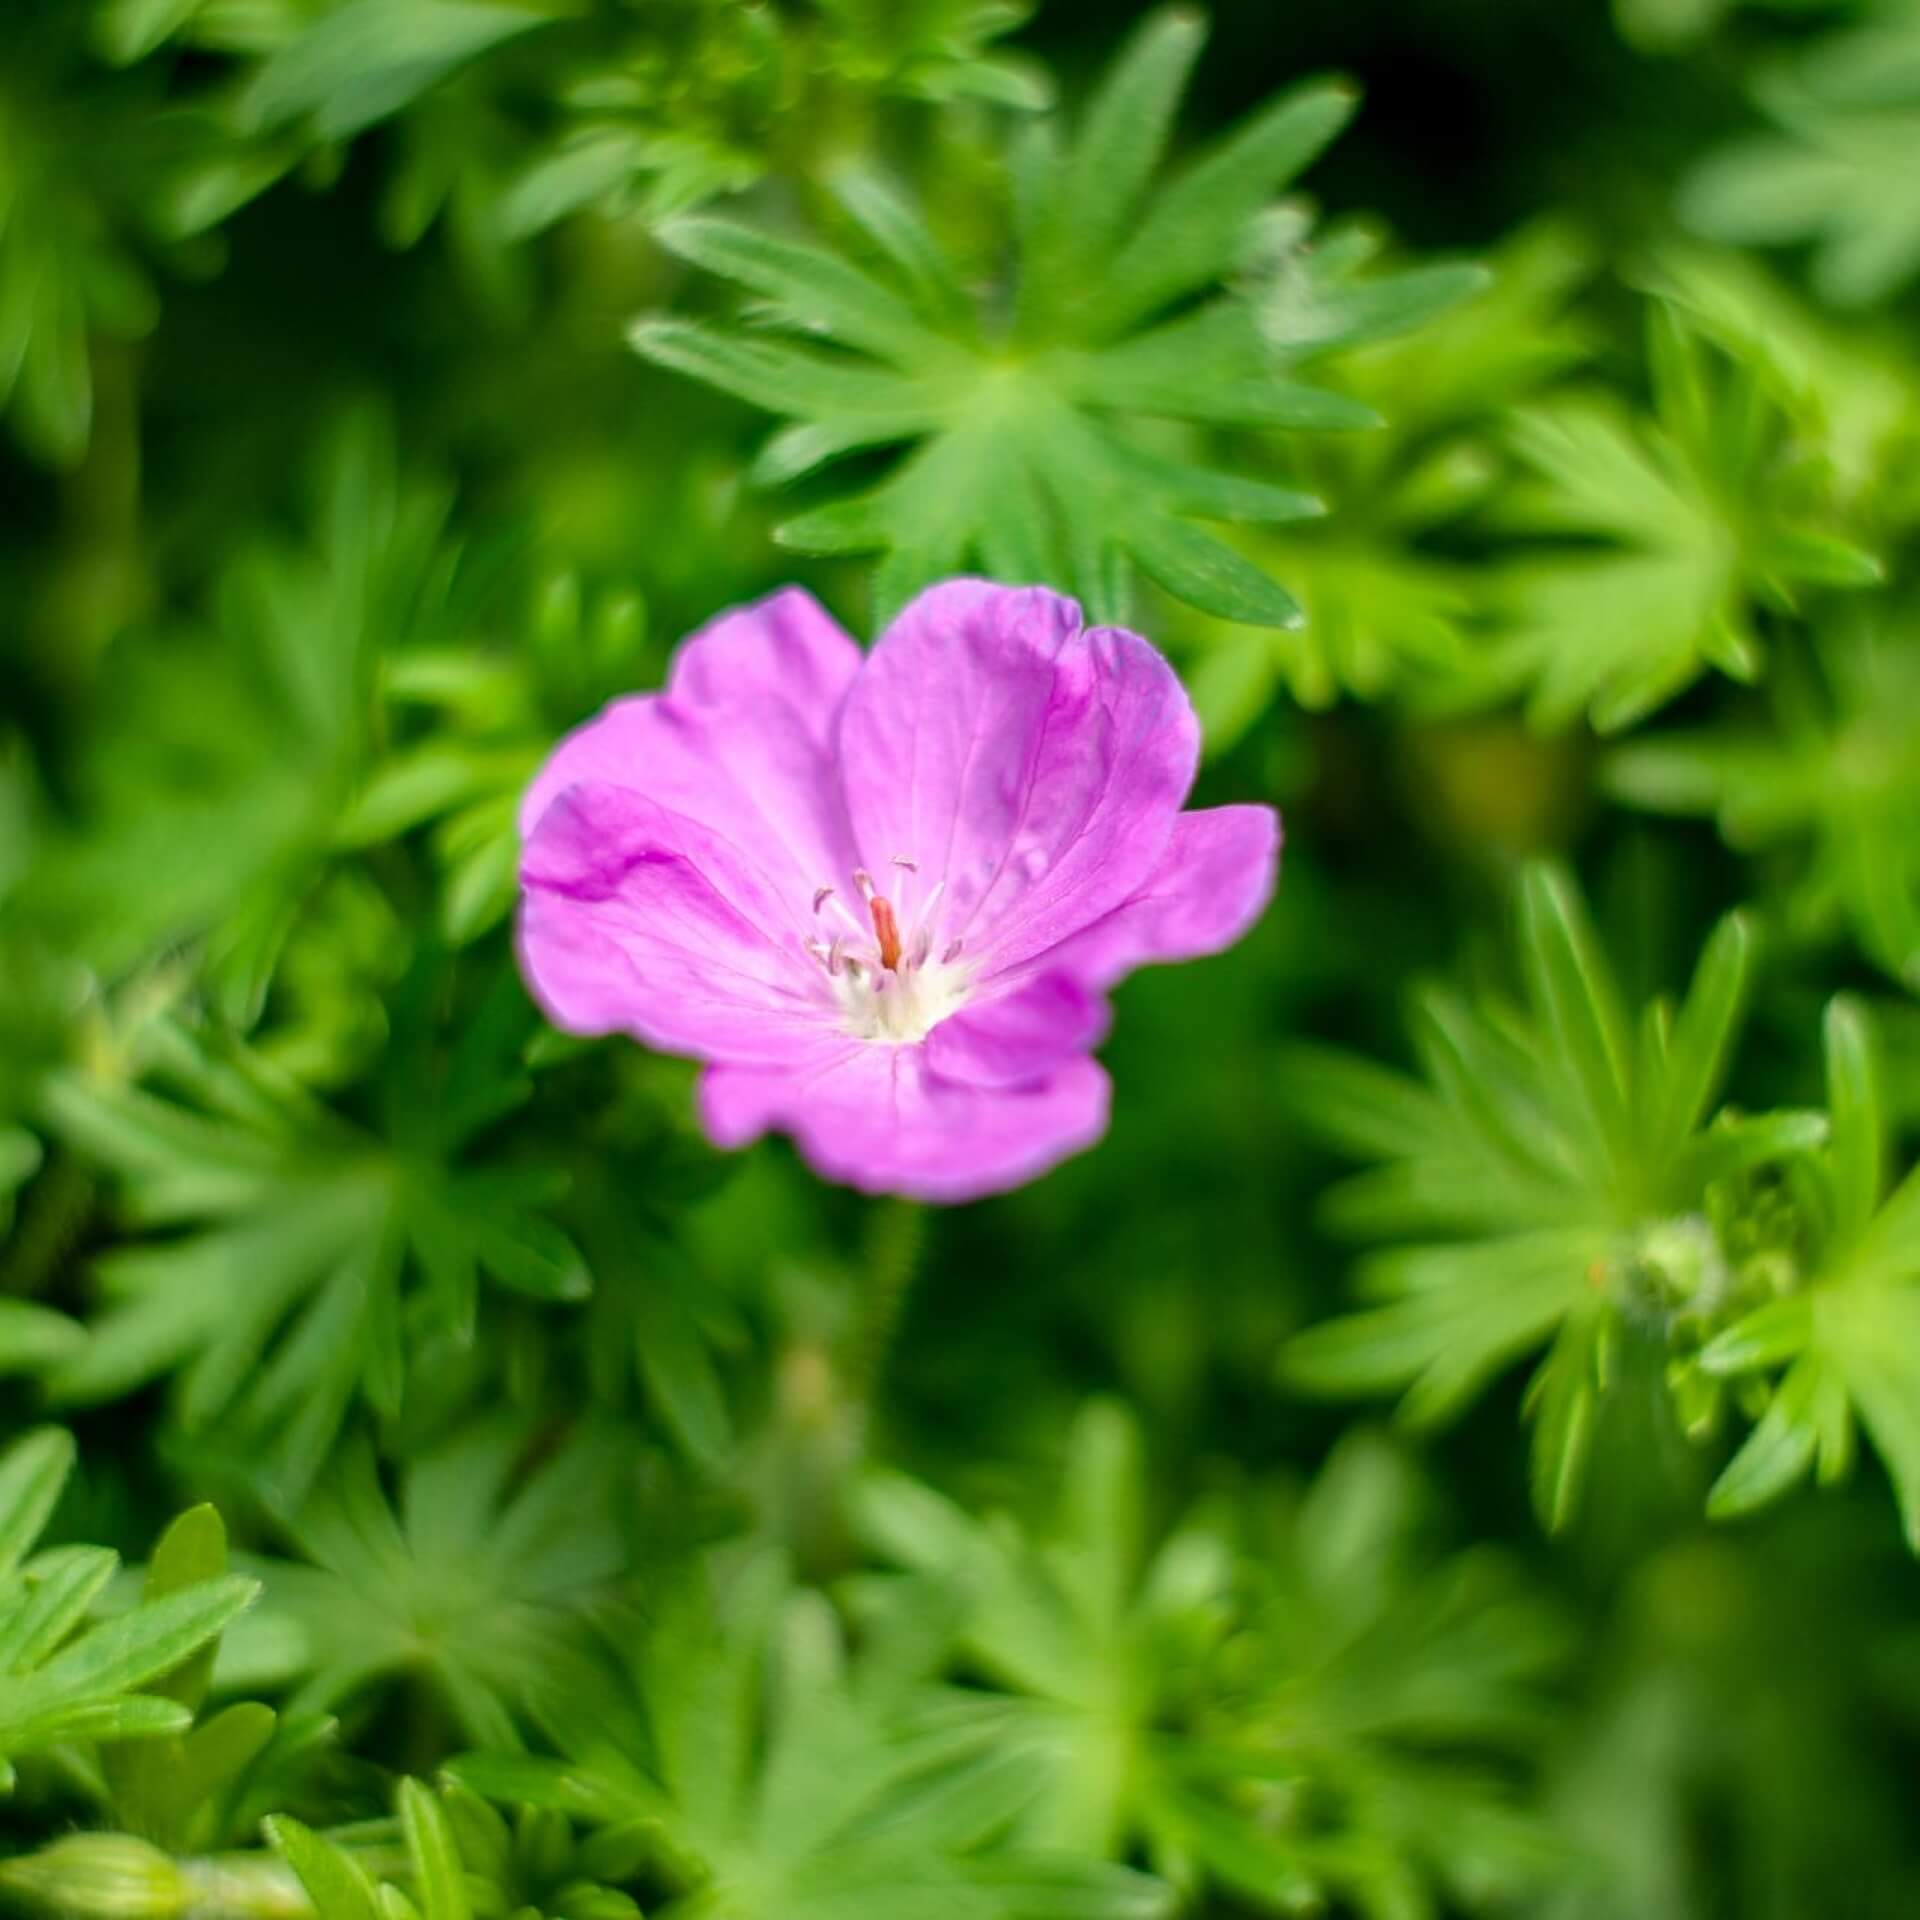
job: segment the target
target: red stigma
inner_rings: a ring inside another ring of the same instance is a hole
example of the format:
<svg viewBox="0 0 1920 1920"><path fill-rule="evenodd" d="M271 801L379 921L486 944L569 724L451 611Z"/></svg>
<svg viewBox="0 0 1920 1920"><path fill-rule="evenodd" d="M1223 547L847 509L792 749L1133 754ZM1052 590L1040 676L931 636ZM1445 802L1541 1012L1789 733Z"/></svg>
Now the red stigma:
<svg viewBox="0 0 1920 1920"><path fill-rule="evenodd" d="M876 894L868 902L879 949L880 961L883 968L890 970L897 969L902 953L900 933L894 911L889 901Z"/></svg>

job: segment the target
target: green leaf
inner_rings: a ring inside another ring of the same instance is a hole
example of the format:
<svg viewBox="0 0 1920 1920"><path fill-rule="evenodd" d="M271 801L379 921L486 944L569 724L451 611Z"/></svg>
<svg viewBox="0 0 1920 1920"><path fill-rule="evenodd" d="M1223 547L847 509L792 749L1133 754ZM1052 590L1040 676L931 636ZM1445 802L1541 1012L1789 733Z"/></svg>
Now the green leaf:
<svg viewBox="0 0 1920 1920"><path fill-rule="evenodd" d="M1726 842L1739 849L1780 848L1788 905L1797 924L1818 935L1846 928L1873 963L1908 985L1920 982L1920 725L1920 660L1904 627L1866 623L1824 636L1817 655L1774 676L1768 689L1775 722L1767 733L1749 724L1671 734L1616 751L1606 767L1609 788L1628 803L1655 811L1712 816ZM1849 775L1836 780L1833 769L1844 762Z"/></svg>
<svg viewBox="0 0 1920 1920"><path fill-rule="evenodd" d="M416 1901L425 1920L470 1920L472 1910L451 1825L438 1799L416 1779L405 1779L399 1789L400 1817L413 1870Z"/></svg>
<svg viewBox="0 0 1920 1920"><path fill-rule="evenodd" d="M1343 129L1358 105L1358 92L1342 82L1320 82L1297 88L1268 105L1188 167L1156 195L1106 271L1098 309L1104 329L1115 334L1235 267L1256 214Z"/></svg>
<svg viewBox="0 0 1920 1920"><path fill-rule="evenodd" d="M1734 913L1719 924L1703 952L1692 983L1677 1017L1665 1069L1664 1101L1654 1120L1655 1137L1675 1151L1701 1126L1724 1080L1734 1039L1743 1021L1755 958L1757 933L1751 917Z"/></svg>
<svg viewBox="0 0 1920 1920"><path fill-rule="evenodd" d="M1652 418L1632 419L1608 395L1571 394L1526 408L1512 421L1510 445L1532 479L1501 505L1502 524L1550 542L1516 561L1501 581L1506 616L1489 664L1489 683L1529 686L1532 717L1544 727L1563 727L1584 709L1602 732L1622 731L1671 699L1709 668L1746 683L1762 672L1758 612L1796 608L1814 593L1870 584L1878 572L1839 526L1831 472L1809 457L1757 349L1723 352L1686 308L1657 300L1648 306L1649 359L1655 375ZM1858 557L1838 565L1842 549Z"/></svg>
<svg viewBox="0 0 1920 1920"><path fill-rule="evenodd" d="M787 242L736 223L710 218L685 217L665 223L657 230L660 242L689 262L765 297L779 323L800 333L827 336L912 373L951 358L957 366L961 355L918 318L908 300L825 249Z"/></svg>
<svg viewBox="0 0 1920 1920"><path fill-rule="evenodd" d="M360 1865L346 1852L289 1815L270 1815L262 1824L269 1843L293 1871L312 1902L319 1920L386 1920L375 1896L374 1886Z"/></svg>
<svg viewBox="0 0 1920 1920"><path fill-rule="evenodd" d="M1712 1371L1731 1375L1777 1366L1801 1354L1814 1334L1813 1303L1808 1295L1798 1294L1761 1306L1721 1333L1702 1351L1702 1363Z"/></svg>
<svg viewBox="0 0 1920 1920"><path fill-rule="evenodd" d="M1326 1211L1331 1225L1394 1244L1366 1259L1360 1281L1372 1304L1294 1335L1281 1354L1284 1379L1328 1396L1403 1390L1401 1418L1419 1427L1452 1419L1513 1362L1548 1344L1529 1391L1534 1509L1550 1532L1565 1528L1577 1508L1614 1344L1629 1322L1716 1375L1761 1367L1804 1344L1809 1313L1803 1298L1772 1299L1781 1270L1771 1245L1744 1242L1743 1182L1824 1146L1826 1118L1798 1112L1712 1115L1744 1013L1755 939L1747 918L1731 915L1710 937L1676 1021L1658 1001L1642 1015L1636 1048L1612 969L1571 880L1555 867L1532 866L1519 886L1525 1008L1431 988L1417 1007L1428 1085L1310 1048L1289 1055L1290 1101L1341 1149L1382 1164L1333 1190Z"/></svg>
<svg viewBox="0 0 1920 1920"><path fill-rule="evenodd" d="M1920 1248L1915 1248L1905 1285L1895 1288L1857 1287L1822 1303L1823 1348L1844 1380L1847 1394L1891 1481L1909 1550L1920 1556Z"/></svg>
<svg viewBox="0 0 1920 1920"><path fill-rule="evenodd" d="M1772 123L1771 131L1737 137L1701 163L1680 183L1679 212L1687 224L1715 239L1746 245L1814 244L1814 284L1825 299L1850 307L1880 300L1906 283L1920 266L1920 219L1903 199L1881 190L1920 147L1920 109L1910 80L1920 28L1906 9L1885 8L1811 43L1799 59L1764 72L1754 88L1755 103Z"/></svg>
<svg viewBox="0 0 1920 1920"><path fill-rule="evenodd" d="M1409 1465L1374 1436L1344 1440L1305 1495L1209 1502L1160 1531L1136 1421L1119 1405L1095 1401L1073 1423L1057 1518L1041 1527L969 1514L931 1488L891 1472L864 1479L857 1514L863 1536L911 1572L912 1585L876 1589L871 1621L916 1609L918 1588L960 1598L960 1630L945 1653L946 1669L963 1682L919 1708L926 1740L947 1736L1001 1762L1028 1761L1026 1780L1006 1766L1003 1786L1020 1791L1008 1833L1017 1858L1146 1855L1174 1873L1187 1905L1234 1894L1323 1906L1354 1894L1356 1859L1387 1861L1422 1897L1446 1850L1427 1854L1413 1806L1335 1793L1339 1779L1396 1779L1423 1737L1459 1753L1524 1705L1550 1655L1551 1636L1507 1587L1470 1572L1464 1561L1429 1571L1412 1548L1419 1507ZM1311 1834L1260 1815L1263 1789L1282 1782L1322 1804ZM1498 1634L1474 1641L1494 1609L1504 1615Z"/></svg>
<svg viewBox="0 0 1920 1920"><path fill-rule="evenodd" d="M1834 1207L1831 1225L1834 1238L1842 1247L1855 1243L1865 1231L1884 1193L1886 1177L1886 1129L1872 1037L1862 1007L1843 996L1828 1004L1824 1030L1828 1077Z"/></svg>
<svg viewBox="0 0 1920 1920"><path fill-rule="evenodd" d="M643 317L629 339L645 357L790 419L754 463L760 483L786 483L847 454L902 445L901 459L854 499L811 509L780 528L778 539L807 552L881 552L874 602L882 621L931 581L973 568L1020 584L1046 580L1078 596L1096 621L1128 619L1136 573L1216 619L1287 627L1299 624L1299 606L1258 561L1190 524L1195 519L1286 520L1317 509L1304 490L1196 464L1147 420L1300 430L1372 426L1378 416L1355 398L1286 378L1286 365L1408 328L1481 282L1474 271L1449 267L1343 282L1320 301L1311 340L1280 340L1239 278L1258 210L1338 129L1353 105L1345 89L1324 85L1290 95L1154 194L1150 187L1204 31L1198 17L1168 9L1143 21L1091 98L1070 141L1044 122L1021 133L1010 156L1018 263L1009 289L967 298L968 276L905 205L863 173L842 175L838 195L880 258L861 264L828 249L711 217L669 223L663 237L677 252L757 297L751 319L803 339L804 345L672 317Z"/></svg>
<svg viewBox="0 0 1920 1920"><path fill-rule="evenodd" d="M51 1515L75 1463L76 1451L72 1436L62 1429L47 1427L34 1430L13 1441L0 1456L0 1574L11 1574L34 1545Z"/></svg>
<svg viewBox="0 0 1920 1920"><path fill-rule="evenodd" d="M407 1301L421 1300L433 1325L464 1337L473 1309L474 1275L483 1271L506 1288L546 1301L579 1301L591 1280L574 1240L547 1214L559 1188L540 1158L506 1166L468 1154L466 1142L522 1103L529 1090L518 1052L534 1017L515 978L504 973L467 1027L445 1045L433 1018L430 964L419 966L397 990L392 1042L380 1064L378 1134L345 1121L237 1042L208 1044L184 1028L167 1029L179 1099L93 1085L74 1072L54 1076L46 1103L55 1129L81 1152L121 1174L122 1205L131 1219L177 1230L164 1239L122 1243L98 1267L105 1299L83 1348L52 1370L52 1391L70 1401L98 1402L177 1369L179 1413L191 1429L223 1424L242 1472L276 1479L275 1498L297 1505L356 1398L391 1413L404 1386Z"/></svg>
<svg viewBox="0 0 1920 1920"><path fill-rule="evenodd" d="M1611 977L1581 903L1564 876L1546 867L1529 868L1523 887L1523 946L1534 1004L1546 1015L1560 1056L1565 1060L1597 1139L1610 1156L1618 1151L1629 1124L1628 1049L1625 1024Z"/></svg>
<svg viewBox="0 0 1920 1920"><path fill-rule="evenodd" d="M406 107L451 73L498 46L549 23L546 14L490 0L345 0L279 47L258 69L240 96L240 112L250 124L268 129L290 120L309 119L321 139L349 138Z"/></svg>
<svg viewBox="0 0 1920 1920"><path fill-rule="evenodd" d="M185 1511L172 1522L155 1545L144 1584L145 1597L155 1600L178 1590L221 1577L227 1572L226 1530L216 1507L205 1504ZM211 1679L212 1651L208 1648L177 1673L170 1675L162 1691L195 1710L203 1702Z"/></svg>
<svg viewBox="0 0 1920 1920"><path fill-rule="evenodd" d="M44 1696L109 1694L144 1686L172 1671L242 1614L259 1595L259 1583L237 1576L204 1581L148 1602L132 1612L104 1623L19 1685L21 1698L37 1702ZM3 1710L19 1710L10 1699Z"/></svg>
<svg viewBox="0 0 1920 1920"><path fill-rule="evenodd" d="M1185 522L1173 520L1141 521L1128 540L1128 548L1144 572L1170 594L1216 617L1262 626L1293 627L1303 623L1303 614L1293 597L1238 552Z"/></svg>
<svg viewBox="0 0 1920 1920"><path fill-rule="evenodd" d="M1529 1486L1535 1514L1549 1534L1564 1531L1578 1507L1590 1458L1600 1385L1596 1370L1597 1319L1591 1311L1567 1318L1529 1389L1529 1414L1534 1426L1530 1460Z"/></svg>
<svg viewBox="0 0 1920 1920"><path fill-rule="evenodd" d="M397 1512L381 1486L370 1448L350 1443L329 1463L319 1485L286 1523L303 1559L259 1562L265 1592L260 1609L222 1647L224 1682L253 1692L300 1682L292 1711L324 1713L408 1678L432 1690L473 1745L512 1747L537 1695L579 1653L585 1616L595 1603L621 1594L631 1555L614 1507L623 1444L590 1427L559 1452L530 1464L527 1433L508 1421L468 1424L408 1463L400 1474Z"/></svg>
<svg viewBox="0 0 1920 1920"><path fill-rule="evenodd" d="M1067 152L1054 194L1049 228L1036 251L1062 287L1103 267L1124 235L1167 145L1182 94L1205 37L1205 20L1192 11L1170 6L1146 17L1122 49L1092 97Z"/></svg>
<svg viewBox="0 0 1920 1920"><path fill-rule="evenodd" d="M70 1357L84 1341L84 1330L68 1316L30 1302L0 1299L0 1373L40 1373Z"/></svg>
<svg viewBox="0 0 1920 1920"><path fill-rule="evenodd" d="M75 1547L41 1553L33 1561L33 1583L25 1600L0 1634L0 1670L20 1672L41 1664L81 1626L92 1606L118 1567L118 1556L106 1549Z"/></svg>
<svg viewBox="0 0 1920 1920"><path fill-rule="evenodd" d="M1710 1518L1723 1519L1744 1515L1772 1501L1808 1476L1821 1443L1823 1405L1839 1391L1839 1383L1821 1361L1810 1356L1795 1363L1774 1392L1762 1417L1710 1489L1706 1509ZM1839 1403L1844 1414L1843 1392Z"/></svg>
<svg viewBox="0 0 1920 1920"><path fill-rule="evenodd" d="M73 1464L73 1442L64 1432L44 1428L15 1441L0 1458L0 1641L8 1655L0 1664L0 1757L9 1758L76 1740L151 1738L185 1728L191 1715L178 1700L136 1697L134 1692L178 1671L251 1604L258 1584L241 1578L203 1578L151 1594L131 1610L86 1629L84 1613L113 1571L114 1555L94 1548L61 1549L21 1563L51 1513ZM199 1523L192 1523L170 1552L174 1578L199 1556L187 1544Z"/></svg>

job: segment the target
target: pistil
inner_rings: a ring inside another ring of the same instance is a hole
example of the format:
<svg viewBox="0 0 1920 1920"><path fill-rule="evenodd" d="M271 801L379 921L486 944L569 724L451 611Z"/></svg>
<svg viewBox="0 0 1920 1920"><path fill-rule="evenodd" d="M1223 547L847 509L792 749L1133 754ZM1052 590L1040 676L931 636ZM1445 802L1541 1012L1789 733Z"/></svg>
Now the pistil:
<svg viewBox="0 0 1920 1920"><path fill-rule="evenodd" d="M883 968L893 971L898 969L902 955L902 945L899 927L892 905L884 896L873 894L868 901L879 950L880 961Z"/></svg>

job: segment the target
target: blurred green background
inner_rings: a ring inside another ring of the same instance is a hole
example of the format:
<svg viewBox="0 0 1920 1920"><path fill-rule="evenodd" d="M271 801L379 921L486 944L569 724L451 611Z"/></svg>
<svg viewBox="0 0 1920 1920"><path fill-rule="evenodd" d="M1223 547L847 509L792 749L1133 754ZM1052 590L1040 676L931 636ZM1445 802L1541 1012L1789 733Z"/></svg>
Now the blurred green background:
<svg viewBox="0 0 1920 1920"><path fill-rule="evenodd" d="M868 1916L1296 1912L1867 1920L1920 1908L1920 1188L1920 658L1910 559L1920 516L1920 11L1909 0L1217 1L1209 24L1136 6L967 0L10 0L0 27L0 1342L7 1435L57 1419L80 1445L44 1538L145 1558L168 1514L212 1498L263 1597L223 1640L213 1697L274 1702L278 1731L163 1817L111 1739L19 1734L5 1693L69 1634L19 1625L67 1573L41 1549L0 1596L0 1749L21 1757L0 1821L0 1897L33 1914L283 1913L354 1905L264 1814L294 1815L436 1920L517 1910ZM781 1142L723 1157L694 1128L689 1065L542 1031L512 969L513 801L555 737L615 693L658 685L675 641L720 609L800 579L865 639L921 562L1099 592L1175 658L1208 725L1200 802L1270 800L1288 821L1279 901L1240 949L1119 990L1111 1137L1025 1192L925 1214L821 1187ZM883 560L787 522L890 479L919 428L768 485L769 414L833 421L799 359L743 372L755 348L861 359L810 305L823 257L884 277L930 243L993 328L1051 270L1068 348L1169 322L1124 314L1069 159L1055 219L1012 239L1039 126L1096 127L1123 77L1112 150L1171 171L1315 76L1346 75L1359 104L1304 174L1235 150L1246 205L1166 309L1219 305L1219 341L1077 399L1112 463L991 510L1125 525L1096 567L992 519ZM842 1778L911 1739L957 1770L973 1825L879 1794L917 1867L823 1853L810 1879L703 1808L666 1731L683 1707ZM864 1675L910 1640L912 1689L808 1693L767 1731L714 1621L778 1673L837 1634ZM1146 459L1316 494L1325 519L1254 524L1153 491ZM694 215L818 249L780 285L729 268ZM539 1755L626 1752L658 1800L562 1789ZM892 258L846 181L880 181L908 239ZM394 1783L480 1753L463 1786L393 1804ZM581 1729L617 1673L642 1730ZM9 1568L36 1536L8 1460ZM466 1891L423 1866L449 1818ZM1335 397L1281 419L1275 381Z"/></svg>

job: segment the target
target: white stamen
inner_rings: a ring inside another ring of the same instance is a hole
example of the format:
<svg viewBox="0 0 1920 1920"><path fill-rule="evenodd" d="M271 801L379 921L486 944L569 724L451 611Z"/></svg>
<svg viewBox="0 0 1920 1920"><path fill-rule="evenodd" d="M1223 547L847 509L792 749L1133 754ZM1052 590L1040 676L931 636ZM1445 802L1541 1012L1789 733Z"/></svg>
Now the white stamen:
<svg viewBox="0 0 1920 1920"><path fill-rule="evenodd" d="M919 899L922 864L910 855L892 855L888 865L899 874L882 895L871 870L856 867L842 886L822 885L812 892L812 911L821 920L820 936L805 941L806 951L822 965L826 978L821 987L835 1007L842 1030L858 1039L887 1046L913 1046L970 1000L974 984L971 967L956 965L963 943L954 938L936 963L942 936L938 911L948 888L944 880L933 883ZM869 911L878 917L880 925L866 925ZM893 966L883 964L882 953L892 954Z"/></svg>
<svg viewBox="0 0 1920 1920"><path fill-rule="evenodd" d="M817 915L830 910L842 923L846 931L855 942L863 942L871 938L871 928L855 915L834 887L824 886L814 890L812 911Z"/></svg>

